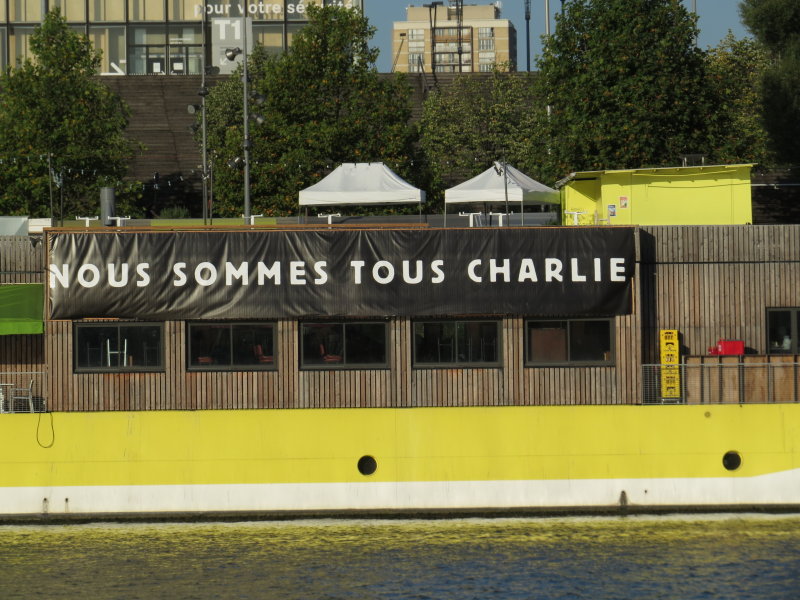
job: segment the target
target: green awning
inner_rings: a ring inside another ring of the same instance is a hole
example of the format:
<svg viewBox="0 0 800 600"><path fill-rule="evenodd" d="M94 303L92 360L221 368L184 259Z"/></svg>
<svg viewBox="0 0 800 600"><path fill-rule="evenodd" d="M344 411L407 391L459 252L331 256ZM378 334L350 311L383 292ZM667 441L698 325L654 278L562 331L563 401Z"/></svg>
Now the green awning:
<svg viewBox="0 0 800 600"><path fill-rule="evenodd" d="M40 334L44 333L43 314L44 291L43 284L10 284L8 285L0 285L0 335L29 334Z"/></svg>

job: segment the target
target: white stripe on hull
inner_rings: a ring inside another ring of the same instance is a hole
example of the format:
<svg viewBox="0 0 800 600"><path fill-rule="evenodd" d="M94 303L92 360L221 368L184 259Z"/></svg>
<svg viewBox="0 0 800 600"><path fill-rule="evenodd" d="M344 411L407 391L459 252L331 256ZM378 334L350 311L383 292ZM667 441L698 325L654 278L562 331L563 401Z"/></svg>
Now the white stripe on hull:
<svg viewBox="0 0 800 600"><path fill-rule="evenodd" d="M414 482L173 485L131 486L19 487L0 488L0 505L3 515L144 513L257 512L289 511L416 510L602 508L619 505L623 490L629 506L648 507L788 506L795 505L800 509L800 468L788 471L754 477L649 479Z"/></svg>

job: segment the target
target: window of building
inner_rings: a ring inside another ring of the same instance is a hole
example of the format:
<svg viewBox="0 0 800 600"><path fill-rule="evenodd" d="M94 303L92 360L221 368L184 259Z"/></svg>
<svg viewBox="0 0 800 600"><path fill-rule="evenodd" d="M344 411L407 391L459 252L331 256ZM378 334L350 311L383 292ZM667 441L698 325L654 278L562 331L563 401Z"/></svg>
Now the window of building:
<svg viewBox="0 0 800 600"><path fill-rule="evenodd" d="M419 367L454 366L500 366L500 321L464 320L462 321L418 321L413 324L414 337L413 358L414 365Z"/></svg>
<svg viewBox="0 0 800 600"><path fill-rule="evenodd" d="M253 32L256 43L264 47L270 54L279 54L283 52L283 25L277 24L254 24L253 28Z"/></svg>
<svg viewBox="0 0 800 600"><path fill-rule="evenodd" d="M150 371L163 369L163 326L159 323L74 323L74 365L76 372L118 371Z"/></svg>
<svg viewBox="0 0 800 600"><path fill-rule="evenodd" d="M408 37L409 41L424 41L424 29L409 29L408 32Z"/></svg>
<svg viewBox="0 0 800 600"><path fill-rule="evenodd" d="M25 26L14 26L9 40L9 48L8 65L15 67L23 63L25 59L30 57L30 39L34 32L34 28Z"/></svg>
<svg viewBox="0 0 800 600"><path fill-rule="evenodd" d="M276 327L274 323L245 323L197 322L188 324L188 350L187 365L190 370L235 370L274 369L276 365L276 345L275 341Z"/></svg>
<svg viewBox="0 0 800 600"><path fill-rule="evenodd" d="M170 58L169 69L169 74L199 74L202 69L202 34L200 26L188 25L170 25L168 38Z"/></svg>
<svg viewBox="0 0 800 600"><path fill-rule="evenodd" d="M49 5L49 9L52 10L59 7L61 15L69 22L84 21L86 20L86 5L85 0L50 0Z"/></svg>
<svg viewBox="0 0 800 600"><path fill-rule="evenodd" d="M129 38L132 42L130 53L131 63L128 70L129 74L164 74L168 72L168 67L166 59L166 28L162 25L132 27Z"/></svg>
<svg viewBox="0 0 800 600"><path fill-rule="evenodd" d="M8 64L8 59L6 51L7 45L7 31L5 27L0 27L0 68L5 69Z"/></svg>
<svg viewBox="0 0 800 600"><path fill-rule="evenodd" d="M110 21L121 22L125 19L125 4L119 0L92 0L89 4L89 20L92 22L106 22Z"/></svg>
<svg viewBox="0 0 800 600"><path fill-rule="evenodd" d="M494 28L490 27L478 27L478 38L494 38Z"/></svg>
<svg viewBox="0 0 800 600"><path fill-rule="evenodd" d="M10 21L15 22L40 22L42 19L42 2L34 0L12 0L9 3L9 13Z"/></svg>
<svg viewBox="0 0 800 600"><path fill-rule="evenodd" d="M479 67L479 72L492 72L494 69L494 63L490 63L492 64L480 64Z"/></svg>
<svg viewBox="0 0 800 600"><path fill-rule="evenodd" d="M301 323L301 366L305 368L330 368L349 367L378 368L387 366L387 325L383 322L318 322L318 323Z"/></svg>
<svg viewBox="0 0 800 600"><path fill-rule="evenodd" d="M768 333L767 346L767 354L798 354L798 315L800 312L800 308L776 308L767 310L767 329Z"/></svg>
<svg viewBox="0 0 800 600"><path fill-rule="evenodd" d="M420 54L424 52L424 41L409 41L408 46L408 52L411 53Z"/></svg>
<svg viewBox="0 0 800 600"><path fill-rule="evenodd" d="M493 51L495 48L494 39L478 39L479 48L478 46L479 51Z"/></svg>
<svg viewBox="0 0 800 600"><path fill-rule="evenodd" d="M532 365L599 364L613 364L613 321L609 319L577 319L573 320L531 320L526 323L526 364Z"/></svg>
<svg viewBox="0 0 800 600"><path fill-rule="evenodd" d="M168 12L170 21L183 21L202 20L203 3L196 0L169 0L168 5Z"/></svg>
<svg viewBox="0 0 800 600"><path fill-rule="evenodd" d="M107 27L99 26L93 26L89 28L89 38L95 49L102 51L100 73L106 75L121 75L126 74L127 65L126 54L126 38L124 26L113 26Z"/></svg>
<svg viewBox="0 0 800 600"><path fill-rule="evenodd" d="M303 29L304 25L295 23L293 23L286 26L287 43L290 47L292 45L295 34L296 35Z"/></svg>
<svg viewBox="0 0 800 600"><path fill-rule="evenodd" d="M424 68L424 55L421 53L410 53L408 57L409 63L409 72L421 72Z"/></svg>
<svg viewBox="0 0 800 600"><path fill-rule="evenodd" d="M128 0L129 18L132 21L165 21L165 5L164 0Z"/></svg>

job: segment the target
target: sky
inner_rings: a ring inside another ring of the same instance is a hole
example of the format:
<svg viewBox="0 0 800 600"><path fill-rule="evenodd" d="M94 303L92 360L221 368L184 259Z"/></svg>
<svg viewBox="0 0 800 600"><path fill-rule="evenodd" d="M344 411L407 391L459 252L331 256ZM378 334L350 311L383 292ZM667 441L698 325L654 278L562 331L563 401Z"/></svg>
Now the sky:
<svg viewBox="0 0 800 600"><path fill-rule="evenodd" d="M747 32L741 23L738 10L739 0L682 0L689 11L696 4L699 20L700 32L698 42L701 48L715 45L731 30L737 38L745 37ZM371 24L378 29L371 43L381 51L377 64L379 72L391 72L391 35L393 22L405 20L405 10L408 5L421 6L430 0L363 0L366 14ZM524 70L526 66L525 54L526 46L526 24L524 16L524 0L501 0L501 18L510 19L516 28L518 52L517 62L518 70ZM535 70L535 57L541 53L540 37L545 34L545 0L531 0L530 36L531 54L531 69ZM550 0L550 10L553 16L560 8L561 4L560 0ZM488 4L489 0L466 0L465 4ZM555 22L551 19L551 33L555 27Z"/></svg>

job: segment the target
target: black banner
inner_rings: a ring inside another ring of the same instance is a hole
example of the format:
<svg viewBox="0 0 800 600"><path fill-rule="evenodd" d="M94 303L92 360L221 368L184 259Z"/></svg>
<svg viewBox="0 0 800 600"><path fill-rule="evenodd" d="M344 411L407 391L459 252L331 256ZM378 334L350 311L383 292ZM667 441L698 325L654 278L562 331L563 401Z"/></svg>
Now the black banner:
<svg viewBox="0 0 800 600"><path fill-rule="evenodd" d="M50 233L50 319L100 318L175 319L267 319L318 316L414 316L465 315L604 316L630 313L632 275L635 266L633 228L574 228L354 230L279 230L81 233Z"/></svg>

